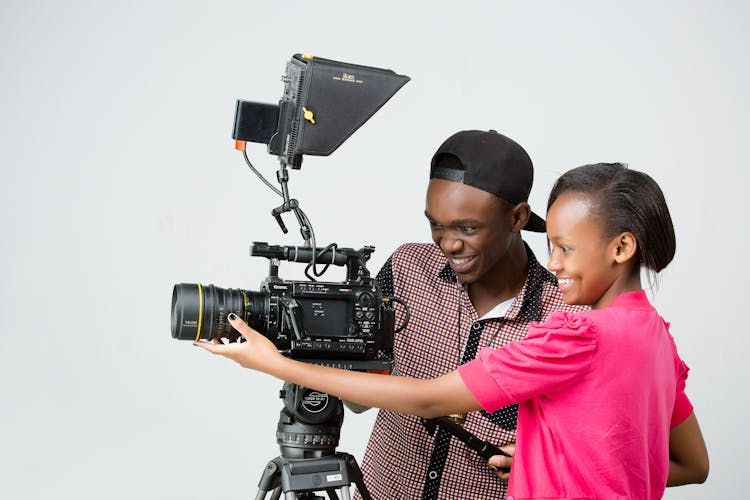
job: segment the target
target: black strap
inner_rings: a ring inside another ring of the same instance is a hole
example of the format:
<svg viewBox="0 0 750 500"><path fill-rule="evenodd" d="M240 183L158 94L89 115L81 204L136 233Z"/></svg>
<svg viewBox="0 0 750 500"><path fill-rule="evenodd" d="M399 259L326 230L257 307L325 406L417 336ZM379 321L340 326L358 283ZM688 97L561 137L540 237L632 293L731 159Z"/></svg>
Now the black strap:
<svg viewBox="0 0 750 500"><path fill-rule="evenodd" d="M436 500L439 491L440 481L447 459L451 438L451 434L440 426L437 433L423 489L422 500ZM470 331L464 351L461 364L465 363L473 359L476 355L480 341L484 323L482 322L475 322Z"/></svg>

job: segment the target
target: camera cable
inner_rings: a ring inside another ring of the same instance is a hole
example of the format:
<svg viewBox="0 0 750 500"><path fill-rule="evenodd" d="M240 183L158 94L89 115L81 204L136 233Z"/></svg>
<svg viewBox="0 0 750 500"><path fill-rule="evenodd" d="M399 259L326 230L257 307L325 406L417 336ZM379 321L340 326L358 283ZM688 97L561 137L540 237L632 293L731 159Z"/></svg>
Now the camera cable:
<svg viewBox="0 0 750 500"><path fill-rule="evenodd" d="M245 160L250 169L258 176L263 183L278 195L283 198L283 193L278 189L271 184L252 164L247 156L247 152L243 150L242 152Z"/></svg>
<svg viewBox="0 0 750 500"><path fill-rule="evenodd" d="M410 320L410 311L408 306L405 301L397 297L393 296L384 296L383 298L389 301L395 302L399 304L403 307L404 313L404 319L402 323L399 327L394 330L394 333L400 333L403 329L407 327Z"/></svg>

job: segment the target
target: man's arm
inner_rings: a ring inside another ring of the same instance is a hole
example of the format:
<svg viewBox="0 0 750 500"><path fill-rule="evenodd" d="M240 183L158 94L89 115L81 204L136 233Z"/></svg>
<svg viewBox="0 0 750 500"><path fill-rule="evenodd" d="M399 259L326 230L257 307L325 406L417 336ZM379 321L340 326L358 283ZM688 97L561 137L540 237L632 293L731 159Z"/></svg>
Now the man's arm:
<svg viewBox="0 0 750 500"><path fill-rule="evenodd" d="M684 421L671 429L669 443L670 468L667 482L667 486L675 486L693 483L702 483L706 480L709 470L709 460L706 446L695 414L691 413Z"/></svg>

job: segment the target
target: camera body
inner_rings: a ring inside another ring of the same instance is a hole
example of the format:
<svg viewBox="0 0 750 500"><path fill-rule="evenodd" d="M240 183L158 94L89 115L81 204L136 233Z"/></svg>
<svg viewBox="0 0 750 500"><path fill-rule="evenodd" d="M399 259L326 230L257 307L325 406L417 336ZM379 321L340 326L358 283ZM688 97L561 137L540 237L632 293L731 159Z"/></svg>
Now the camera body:
<svg viewBox="0 0 750 500"><path fill-rule="evenodd" d="M291 281L269 278L262 283L260 292L268 304L265 334L283 352L296 359L318 358L332 360L384 360L392 349L393 327L393 310L384 305L382 295L374 279L369 278L353 283Z"/></svg>
<svg viewBox="0 0 750 500"><path fill-rule="evenodd" d="M371 277L365 265L374 248L369 246L358 250L348 248L312 249L308 247L273 246L263 242L255 242L250 255L269 258L269 276L263 280L258 291L238 289L225 289L210 285L182 283L174 286L172 301L172 337L184 340L211 340L219 338L238 340L240 335L225 319L232 311L272 341L283 354L291 358L345 369L362 370L390 370L392 362L392 350L394 327L394 313L391 298L383 295L376 279ZM319 263L347 266L346 280L341 282L302 281L283 280L278 275L279 260L310 262L314 257Z"/></svg>

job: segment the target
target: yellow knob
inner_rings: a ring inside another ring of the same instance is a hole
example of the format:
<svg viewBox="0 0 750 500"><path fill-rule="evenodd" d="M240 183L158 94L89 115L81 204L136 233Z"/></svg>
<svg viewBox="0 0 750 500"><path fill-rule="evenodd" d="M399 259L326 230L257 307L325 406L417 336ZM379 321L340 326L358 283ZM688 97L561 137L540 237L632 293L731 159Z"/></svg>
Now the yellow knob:
<svg viewBox="0 0 750 500"><path fill-rule="evenodd" d="M313 112L304 107L303 108L303 114L304 118L313 124L315 124L315 122Z"/></svg>
<svg viewBox="0 0 750 500"><path fill-rule="evenodd" d="M300 56L304 59L312 59L315 57L311 54L303 54Z"/></svg>

